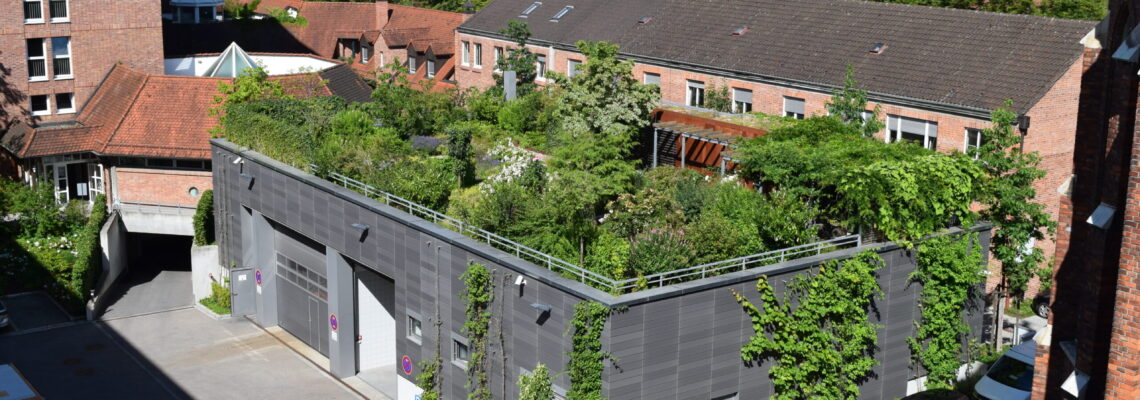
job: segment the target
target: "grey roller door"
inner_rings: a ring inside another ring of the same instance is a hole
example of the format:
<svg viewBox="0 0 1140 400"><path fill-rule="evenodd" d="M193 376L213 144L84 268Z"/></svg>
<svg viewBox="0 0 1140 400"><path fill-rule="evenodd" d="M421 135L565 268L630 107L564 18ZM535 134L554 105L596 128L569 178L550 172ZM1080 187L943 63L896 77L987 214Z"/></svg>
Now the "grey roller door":
<svg viewBox="0 0 1140 400"><path fill-rule="evenodd" d="M323 254L324 249L310 240L296 234L281 226L275 226L276 273L278 282L277 299L278 325L327 357L329 349L329 340L326 265Z"/></svg>

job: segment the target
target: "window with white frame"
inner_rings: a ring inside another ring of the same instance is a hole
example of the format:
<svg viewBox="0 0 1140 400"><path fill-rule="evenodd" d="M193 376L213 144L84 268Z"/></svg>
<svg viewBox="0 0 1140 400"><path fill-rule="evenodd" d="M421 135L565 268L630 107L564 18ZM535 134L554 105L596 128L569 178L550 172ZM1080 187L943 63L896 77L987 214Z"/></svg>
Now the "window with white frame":
<svg viewBox="0 0 1140 400"><path fill-rule="evenodd" d="M69 114L75 112L74 99L74 93L57 93L55 95L57 114Z"/></svg>
<svg viewBox="0 0 1140 400"><path fill-rule="evenodd" d="M546 55L537 55L536 62L536 80L544 81L545 79L547 62Z"/></svg>
<svg viewBox="0 0 1140 400"><path fill-rule="evenodd" d="M651 84L660 86L661 80L661 75L657 73L645 72L643 74L643 83L649 85Z"/></svg>
<svg viewBox="0 0 1140 400"><path fill-rule="evenodd" d="M566 6L562 9L552 17L551 21L553 22L557 22L575 7L571 6Z"/></svg>
<svg viewBox="0 0 1140 400"><path fill-rule="evenodd" d="M68 0L49 0L49 11L50 21L54 23L68 22L69 20Z"/></svg>
<svg viewBox="0 0 1140 400"><path fill-rule="evenodd" d="M28 59L28 73L30 81L38 81L47 79L46 48L46 41L42 38L26 40Z"/></svg>
<svg viewBox="0 0 1140 400"><path fill-rule="evenodd" d="M31 114L34 116L42 116L51 115L49 95L43 94L45 95L35 95L29 96Z"/></svg>
<svg viewBox="0 0 1140 400"><path fill-rule="evenodd" d="M55 79L68 79L72 78L71 52L70 47L70 37L52 37L51 41L53 61L53 75Z"/></svg>
<svg viewBox="0 0 1140 400"><path fill-rule="evenodd" d="M407 66L409 74L416 74L416 60L414 52L410 51L408 53Z"/></svg>
<svg viewBox="0 0 1140 400"><path fill-rule="evenodd" d="M24 15L25 23L44 23L42 0L24 0L23 4L24 8Z"/></svg>
<svg viewBox="0 0 1140 400"><path fill-rule="evenodd" d="M363 45L361 48L361 62L364 63L368 63L368 62L371 57L371 47L367 45Z"/></svg>
<svg viewBox="0 0 1140 400"><path fill-rule="evenodd" d="M805 119L805 101L804 99L789 97L784 97L784 111L783 115L787 117L792 117L796 119Z"/></svg>
<svg viewBox="0 0 1140 400"><path fill-rule="evenodd" d="M466 41L461 41L461 65L466 66L470 65L470 43Z"/></svg>
<svg viewBox="0 0 1140 400"><path fill-rule="evenodd" d="M576 76L580 73L579 69L582 62L579 60L569 59L567 62L567 76L572 77Z"/></svg>
<svg viewBox="0 0 1140 400"><path fill-rule="evenodd" d="M436 71L435 64L435 60L429 58L426 62L427 71L426 72L426 76L429 78L433 78L435 75Z"/></svg>
<svg viewBox="0 0 1140 400"><path fill-rule="evenodd" d="M534 3L526 8L520 15L520 17L525 18L534 11L542 5L542 3L540 2L534 2Z"/></svg>
<svg viewBox="0 0 1140 400"><path fill-rule="evenodd" d="M751 90L738 88L733 88L733 112L740 113L752 112L753 100L753 95Z"/></svg>
<svg viewBox="0 0 1140 400"><path fill-rule="evenodd" d="M974 158L978 158L978 154L975 154L984 143L983 138L983 132L981 129L971 128L966 128L966 137L964 151L967 154L972 154Z"/></svg>
<svg viewBox="0 0 1140 400"><path fill-rule="evenodd" d="M475 68L482 68L483 64L482 59L482 45L479 43L473 43L473 64Z"/></svg>
<svg viewBox="0 0 1140 400"><path fill-rule="evenodd" d="M493 49L493 57L494 67L493 67L495 71L499 71L499 62L503 59L504 55L504 48L496 45Z"/></svg>
<svg viewBox="0 0 1140 400"><path fill-rule="evenodd" d="M704 105L705 97L705 86L703 82L690 80L686 84L687 88L686 105L690 106L699 107Z"/></svg>
<svg viewBox="0 0 1140 400"><path fill-rule="evenodd" d="M936 122L910 118L893 115L888 115L887 124L887 135L886 140L891 143L902 141L912 142L928 149L936 149L937 135L938 126Z"/></svg>

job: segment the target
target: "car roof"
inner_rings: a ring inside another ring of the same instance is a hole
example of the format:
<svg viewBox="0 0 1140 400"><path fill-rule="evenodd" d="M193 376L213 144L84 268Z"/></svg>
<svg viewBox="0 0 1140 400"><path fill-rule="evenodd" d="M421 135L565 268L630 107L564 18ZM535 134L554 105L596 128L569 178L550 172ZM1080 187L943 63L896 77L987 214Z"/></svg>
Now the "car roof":
<svg viewBox="0 0 1140 400"><path fill-rule="evenodd" d="M1010 357L1026 363L1030 365L1034 365L1034 360L1036 356L1036 342L1031 340L1030 340L1015 346L1004 354Z"/></svg>

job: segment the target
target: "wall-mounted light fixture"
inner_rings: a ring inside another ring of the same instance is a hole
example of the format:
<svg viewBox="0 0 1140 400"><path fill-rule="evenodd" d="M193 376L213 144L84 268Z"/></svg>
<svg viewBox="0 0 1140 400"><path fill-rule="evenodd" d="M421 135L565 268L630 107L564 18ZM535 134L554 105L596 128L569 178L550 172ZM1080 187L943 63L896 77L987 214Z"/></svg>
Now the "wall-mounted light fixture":
<svg viewBox="0 0 1140 400"><path fill-rule="evenodd" d="M359 241L363 242L367 236L370 226L365 224L358 223L354 223L350 225L353 228L360 231Z"/></svg>
<svg viewBox="0 0 1140 400"><path fill-rule="evenodd" d="M518 275L515 280L515 285L521 286L527 284L527 282L524 276L520 275Z"/></svg>
<svg viewBox="0 0 1140 400"><path fill-rule="evenodd" d="M231 162L234 164L236 164L240 163L243 159L242 157L238 157Z"/></svg>
<svg viewBox="0 0 1140 400"><path fill-rule="evenodd" d="M551 312L552 308L551 306L539 303L532 303L530 306L543 313L547 313Z"/></svg>
<svg viewBox="0 0 1140 400"><path fill-rule="evenodd" d="M240 178L245 179L249 181L247 188L247 189L251 189L254 183L255 179L256 178L252 175L244 172L239 174Z"/></svg>

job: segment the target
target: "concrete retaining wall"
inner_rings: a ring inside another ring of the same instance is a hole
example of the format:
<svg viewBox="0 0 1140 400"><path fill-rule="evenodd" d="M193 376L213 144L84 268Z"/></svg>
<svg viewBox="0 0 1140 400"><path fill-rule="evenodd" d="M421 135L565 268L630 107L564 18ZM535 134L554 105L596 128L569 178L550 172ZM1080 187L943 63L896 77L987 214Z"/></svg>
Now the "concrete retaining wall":
<svg viewBox="0 0 1140 400"><path fill-rule="evenodd" d="M192 269L191 277L194 297L195 301L208 297L211 293L211 282L223 283L225 278L229 276L228 269L223 267L219 262L218 245L209 245L207 246L192 246L190 250L191 255Z"/></svg>
<svg viewBox="0 0 1140 400"><path fill-rule="evenodd" d="M118 211L113 209L106 222L100 231L100 243L102 255L102 268L95 286L95 296L88 313L89 320L101 314L107 305L108 297L103 295L110 293L127 267L127 230Z"/></svg>

